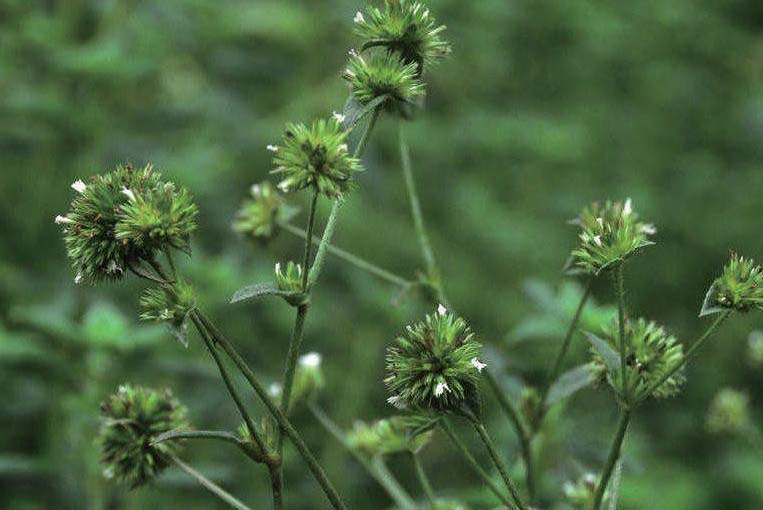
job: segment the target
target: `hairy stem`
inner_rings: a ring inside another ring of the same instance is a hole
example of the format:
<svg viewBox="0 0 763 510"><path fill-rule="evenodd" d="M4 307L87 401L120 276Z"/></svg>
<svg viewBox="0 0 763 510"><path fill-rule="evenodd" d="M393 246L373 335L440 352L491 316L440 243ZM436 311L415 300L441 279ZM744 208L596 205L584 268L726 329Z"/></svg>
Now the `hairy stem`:
<svg viewBox="0 0 763 510"><path fill-rule="evenodd" d="M308 285L310 288L316 283L323 265L327 251L330 249L330 241L334 233L339 213L344 204L342 198L334 201L326 224L322 238L317 241L318 248L314 262L310 270ZM311 243L315 244L317 238L313 237L310 240ZM307 241L308 237L306 232L303 238Z"/></svg>
<svg viewBox="0 0 763 510"><path fill-rule="evenodd" d="M508 470L496 449L484 425L480 420L473 416L466 416L474 427L487 450L489 454L513 500L516 506L521 510L528 510L522 499L518 490L508 474Z"/></svg>
<svg viewBox="0 0 763 510"><path fill-rule="evenodd" d="M188 430L172 430L155 437L152 444L157 444L168 441L193 439L212 440L216 440L229 443L234 445L241 449L245 454L257 462L263 462L262 454L258 451L254 451L249 444L241 440L237 435L230 432L224 431Z"/></svg>
<svg viewBox="0 0 763 510"><path fill-rule="evenodd" d="M399 130L399 148L407 195L410 204L414 227L424 261L429 283L435 291L437 299L444 305L448 305L440 278L440 274L423 220L423 216L413 174L409 148L406 141L404 123L400 121Z"/></svg>
<svg viewBox="0 0 763 510"><path fill-rule="evenodd" d="M624 262L617 267L615 278L615 291L617 296L618 310L618 334L620 355L622 394L627 403L630 399L629 395L630 391L627 381L627 359L628 355L625 334L625 302L624 279Z"/></svg>
<svg viewBox="0 0 763 510"><path fill-rule="evenodd" d="M509 399L499 385L493 374L489 371L485 371L488 384L496 397L501 408L505 415L509 418L515 429L519 439L521 452L525 466L525 473L527 489L531 502L535 497L535 488L534 467L531 444L532 440L532 434L529 428L523 420L519 411L516 407Z"/></svg>
<svg viewBox="0 0 763 510"><path fill-rule="evenodd" d="M435 510L436 498L435 493L427 476L421 461L417 453L415 452L410 452L412 460L419 483L421 486L429 504L431 510Z"/></svg>
<svg viewBox="0 0 763 510"><path fill-rule="evenodd" d="M204 325L211 334L216 343L223 349L239 370L262 402L300 454L312 474L323 490L332 506L336 510L347 510L347 508L323 469L300 435L291 423L286 415L272 399L265 388L248 365L235 348L209 320L200 312L199 317Z"/></svg>
<svg viewBox="0 0 763 510"><path fill-rule="evenodd" d="M600 510L605 491L618 460L619 460L622 446L631 416L631 410L624 407L621 411L618 427L611 446L605 466L595 492L593 510Z"/></svg>
<svg viewBox="0 0 763 510"><path fill-rule="evenodd" d="M381 459L377 462L370 460L355 449L347 440L342 430L316 404L312 402L308 404L309 409L315 418L324 428L328 432L351 454L356 461L361 464L371 477L382 487L401 510L415 510L416 506L411 497L388 470Z"/></svg>
<svg viewBox="0 0 763 510"><path fill-rule="evenodd" d="M177 466L193 478L200 484L224 502L238 510L252 510L252 509L223 489L177 457L173 454L170 454L172 460Z"/></svg>
<svg viewBox="0 0 763 510"><path fill-rule="evenodd" d="M473 470L480 478L495 496L507 507L513 509L517 506L502 492L500 488L474 457L466 446L454 431L451 424L446 418L440 419L440 425L453 444Z"/></svg>

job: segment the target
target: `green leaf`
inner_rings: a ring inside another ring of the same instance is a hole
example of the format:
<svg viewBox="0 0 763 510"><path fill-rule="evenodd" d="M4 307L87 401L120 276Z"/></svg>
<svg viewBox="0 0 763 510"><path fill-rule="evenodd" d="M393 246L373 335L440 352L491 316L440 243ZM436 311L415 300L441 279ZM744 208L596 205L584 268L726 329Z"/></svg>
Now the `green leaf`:
<svg viewBox="0 0 763 510"><path fill-rule="evenodd" d="M231 304L270 295L283 297L286 298L292 297L298 294L293 292L283 291L279 289L272 284L268 283L259 283L241 288L235 292L230 301Z"/></svg>
<svg viewBox="0 0 763 510"><path fill-rule="evenodd" d="M708 290L704 299L702 305L699 315L701 317L723 312L725 309L717 304L717 287L716 283L713 283Z"/></svg>
<svg viewBox="0 0 763 510"><path fill-rule="evenodd" d="M187 320L184 319L180 325L169 323L167 325L169 332L180 342L183 347L187 348L189 347L188 332L188 327Z"/></svg>
<svg viewBox="0 0 763 510"><path fill-rule="evenodd" d="M602 358L605 364L610 371L615 371L619 370L620 364L620 355L613 349L609 343L590 332L584 332L586 338L589 342Z"/></svg>
<svg viewBox="0 0 763 510"><path fill-rule="evenodd" d="M574 368L562 374L552 385L549 390L546 400L546 406L550 407L556 403L572 395L578 391L592 384L595 380L595 376L589 364L585 364Z"/></svg>
<svg viewBox="0 0 763 510"><path fill-rule="evenodd" d="M343 111L344 118L343 127L347 130L353 129L358 122L364 117L386 101L390 97L386 94L376 98L364 105L357 101L352 94L349 96L345 104Z"/></svg>

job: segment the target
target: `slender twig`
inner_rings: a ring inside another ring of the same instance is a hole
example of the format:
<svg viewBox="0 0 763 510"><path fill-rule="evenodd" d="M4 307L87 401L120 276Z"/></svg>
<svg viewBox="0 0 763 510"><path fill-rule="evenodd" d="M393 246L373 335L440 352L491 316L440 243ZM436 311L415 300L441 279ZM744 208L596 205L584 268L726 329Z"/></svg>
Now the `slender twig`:
<svg viewBox="0 0 763 510"><path fill-rule="evenodd" d="M252 510L252 509L210 480L174 455L170 453L170 457L177 466L193 478L200 484L220 499L232 507L238 510Z"/></svg>
<svg viewBox="0 0 763 510"><path fill-rule="evenodd" d="M328 432L350 453L357 462L361 464L368 473L387 493L397 506L404 510L415 510L416 506L411 497L387 469L381 458L370 460L359 452L348 442L344 433L329 416L318 407L316 403L311 402L307 406L315 418L324 428Z"/></svg>
<svg viewBox="0 0 763 510"><path fill-rule="evenodd" d="M525 475L527 488L531 501L535 499L535 490L534 467L531 444L532 440L532 432L523 419L519 411L500 387L494 375L489 371L485 371L487 381L505 415L509 418L515 429L519 439L520 447L521 452L525 466Z"/></svg>
<svg viewBox="0 0 763 510"><path fill-rule="evenodd" d="M262 402L300 454L314 477L321 487L333 507L337 510L347 510L346 506L315 457L298 432L291 423L286 415L272 399L264 386L235 348L217 328L214 324L209 321L203 313L199 312L199 317L218 345L223 349L239 370Z"/></svg>
<svg viewBox="0 0 763 510"><path fill-rule="evenodd" d="M421 461L417 453L412 451L411 450L410 454L419 483L421 486L429 504L431 510L435 510L436 498L435 493L427 476Z"/></svg>
<svg viewBox="0 0 763 510"><path fill-rule="evenodd" d="M508 508L515 509L516 505L506 496L500 488L474 457L466 446L454 431L451 424L446 418L440 419L440 426L445 433L470 466L495 496Z"/></svg>
<svg viewBox="0 0 763 510"><path fill-rule="evenodd" d="M316 187L313 193L307 224L302 265L303 274L302 277L302 291L305 292L307 291L312 243L308 239L312 239L317 207L317 202L319 194L318 188Z"/></svg>
<svg viewBox="0 0 763 510"><path fill-rule="evenodd" d="M716 319L696 341L692 345L687 351L679 363L678 363L647 389L643 394L642 401L652 394L673 375L686 365L689 360L693 358L702 346L716 331L725 321L731 315L732 311L723 311Z"/></svg>
<svg viewBox="0 0 763 510"><path fill-rule="evenodd" d="M215 440L230 443L242 450L247 456L256 462L263 462L263 457L261 452L257 451L248 443L240 439L237 435L227 431L189 430L173 430L155 437L151 444L158 444L167 441L195 439L210 440Z"/></svg>
<svg viewBox="0 0 763 510"><path fill-rule="evenodd" d="M406 141L404 129L404 122L401 121L399 127L399 146L402 166L408 199L410 204L415 230L424 261L429 282L436 294L437 299L442 303L448 305L443 288L439 271L425 226L422 212L413 174L409 148Z"/></svg>
<svg viewBox="0 0 763 510"><path fill-rule="evenodd" d="M593 510L598 510L600 509L604 494L616 464L620 457L622 446L631 416L631 411L627 408L622 408L617 430L612 443L605 466L595 492Z"/></svg>
<svg viewBox="0 0 763 510"><path fill-rule="evenodd" d="M616 270L615 279L615 289L617 297L618 311L618 334L620 355L622 394L627 403L630 399L629 394L630 392L627 380L627 361L628 355L625 334L625 302L624 279L624 263L620 263Z"/></svg>
<svg viewBox="0 0 763 510"><path fill-rule="evenodd" d="M318 248L315 259L310 271L308 283L308 287L312 287L317 282L327 251L330 247L330 241L333 236L340 211L344 204L344 199L336 199L332 205L324 230L322 237L318 241ZM315 235L310 240L311 243L315 243ZM308 237L306 233L303 238L307 241Z"/></svg>

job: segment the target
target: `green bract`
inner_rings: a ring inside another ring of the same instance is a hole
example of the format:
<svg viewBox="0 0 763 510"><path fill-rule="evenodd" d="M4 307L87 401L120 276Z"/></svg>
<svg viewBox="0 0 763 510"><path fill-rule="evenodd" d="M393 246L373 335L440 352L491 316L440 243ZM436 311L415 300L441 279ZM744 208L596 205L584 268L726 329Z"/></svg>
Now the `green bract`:
<svg viewBox="0 0 763 510"><path fill-rule="evenodd" d="M77 274L75 281L92 283L122 278L130 264L152 259L156 250L165 247L188 249L188 235L195 229L196 208L187 192L161 180L161 176L149 165L141 169L135 169L129 166L118 166L114 171L90 178L88 182L78 181L71 186L78 194L72 202L70 212L65 216L59 216L54 220L63 227L67 253Z"/></svg>
<svg viewBox="0 0 763 510"><path fill-rule="evenodd" d="M309 127L302 123L287 125L282 145L268 147L274 154L273 162L276 167L272 172L282 177L277 187L284 192L290 192L311 187L330 198L338 198L350 189L352 176L363 169L359 160L349 155L346 140L349 132L342 129L340 115L329 119L321 119L316 121Z"/></svg>
<svg viewBox="0 0 763 510"><path fill-rule="evenodd" d="M714 281L708 292L700 315L706 315L726 310L733 310L741 312L747 312L754 308L763 309L763 268L752 259L742 257L732 252L730 260L723 269L721 276Z"/></svg>
<svg viewBox="0 0 763 510"><path fill-rule="evenodd" d="M368 424L361 421L356 422L352 431L348 433L348 441L352 447L370 456L389 454L401 452L417 452L427 444L432 436L431 418L412 415L408 416L395 416Z"/></svg>
<svg viewBox="0 0 763 510"><path fill-rule="evenodd" d="M297 210L287 204L285 200L272 185L269 181L251 186L251 198L244 201L236 216L233 225L235 231L259 241L268 241L275 237L279 231L281 224L288 223L294 216Z"/></svg>
<svg viewBox="0 0 763 510"><path fill-rule="evenodd" d="M287 261L285 270L280 262L275 264L274 272L276 284L279 290L290 292L301 292L302 290L303 271L302 266L291 261Z"/></svg>
<svg viewBox="0 0 763 510"><path fill-rule="evenodd" d="M430 409L441 411L460 411L464 405L475 411L479 406L478 378L485 365L479 361L481 346L463 319L450 313L440 304L437 313L426 316L425 320L406 328L405 334L399 336L387 351L386 364L387 373L385 381L391 396L387 401L399 408Z"/></svg>
<svg viewBox="0 0 763 510"><path fill-rule="evenodd" d="M750 427L749 404L749 395L736 390L728 388L723 388L714 398L707 413L706 424L708 431L714 434L727 434L731 435L743 432Z"/></svg>
<svg viewBox="0 0 763 510"><path fill-rule="evenodd" d="M623 203L607 201L603 204L597 202L586 208L573 223L579 225L581 229L579 236L581 242L579 247L573 251L568 266L571 272L581 272L596 274L615 267L624 261L640 248L653 244L648 237L656 233L654 225L639 222L637 214L632 211L630 198Z"/></svg>
<svg viewBox="0 0 763 510"><path fill-rule="evenodd" d="M102 448L102 460L106 465L104 473L109 478L113 478L134 488L149 482L159 474L169 465L172 455L178 451L180 445L175 441L166 441L156 444L152 442L159 434L177 429L184 429L190 427L186 418L186 409L174 398L169 390L159 391L137 386L123 385L101 405L101 426L99 438Z"/></svg>
<svg viewBox="0 0 763 510"><path fill-rule="evenodd" d="M174 293L161 288L147 288L140 297L141 314L140 319L149 321L166 322L175 327L182 327L187 316L195 308L195 294L192 287L182 280L178 280L175 284Z"/></svg>
<svg viewBox="0 0 763 510"><path fill-rule="evenodd" d="M451 50L449 43L441 38L440 34L447 27L438 24L427 8L421 3L408 0L386 0L384 8L370 7L364 13L358 12L354 18L356 34L364 39L363 49L376 46L380 46L398 54L405 63L415 63L421 71L424 64L431 64L449 54Z"/></svg>
<svg viewBox="0 0 763 510"><path fill-rule="evenodd" d="M412 104L425 93L424 83L419 79L416 64L404 64L395 56L391 54L377 54L367 57L352 52L346 69L343 74L344 79L350 84L352 96L360 103L364 105L384 95L389 98L382 104L390 111L399 111L407 104Z"/></svg>
<svg viewBox="0 0 763 510"><path fill-rule="evenodd" d="M625 327L626 365L627 383L631 396L637 400L650 396L645 393L673 368L682 362L684 354L682 345L662 327L653 322L641 318L635 321L626 320ZM602 378L607 380L617 392L622 387L619 360L606 359L600 349L593 348L594 365ZM664 398L676 395L685 381L683 374L679 371L672 375L654 391L653 396L657 398ZM604 331L603 336L612 348L619 349L619 329L616 320Z"/></svg>

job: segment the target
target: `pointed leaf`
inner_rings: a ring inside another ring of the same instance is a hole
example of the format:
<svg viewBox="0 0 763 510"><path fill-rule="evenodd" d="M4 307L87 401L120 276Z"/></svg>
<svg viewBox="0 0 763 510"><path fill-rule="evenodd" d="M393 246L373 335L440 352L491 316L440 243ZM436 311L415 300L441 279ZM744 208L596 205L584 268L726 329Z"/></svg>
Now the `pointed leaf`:
<svg viewBox="0 0 763 510"><path fill-rule="evenodd" d="M168 324L168 330L185 348L189 347L188 333L188 329L187 322L184 320L181 325Z"/></svg>
<svg viewBox="0 0 763 510"><path fill-rule="evenodd" d="M612 347L609 343L590 332L584 332L586 338L589 342L602 358L605 364L610 371L617 371L620 366L620 356Z"/></svg>
<svg viewBox="0 0 763 510"><path fill-rule="evenodd" d="M717 287L715 283L713 283L708 290L705 297L703 301L702 307L699 314L699 317L703 317L705 316L723 312L725 309L717 304Z"/></svg>
<svg viewBox="0 0 763 510"><path fill-rule="evenodd" d="M259 283L244 287L236 291L232 297L229 303L235 303L247 300L264 296L272 295L285 297L294 293L292 293L280 290L275 285L268 283Z"/></svg>
<svg viewBox="0 0 763 510"><path fill-rule="evenodd" d="M348 98L343 111L344 118L343 127L347 130L353 129L358 122L364 117L386 101L389 97L387 94L375 98L364 105L359 102L351 94Z"/></svg>
<svg viewBox="0 0 763 510"><path fill-rule="evenodd" d="M591 369L589 364L585 364L572 369L562 374L552 385L549 390L546 400L546 406L550 407L556 403L572 395L578 391L592 384L595 380L595 376Z"/></svg>

